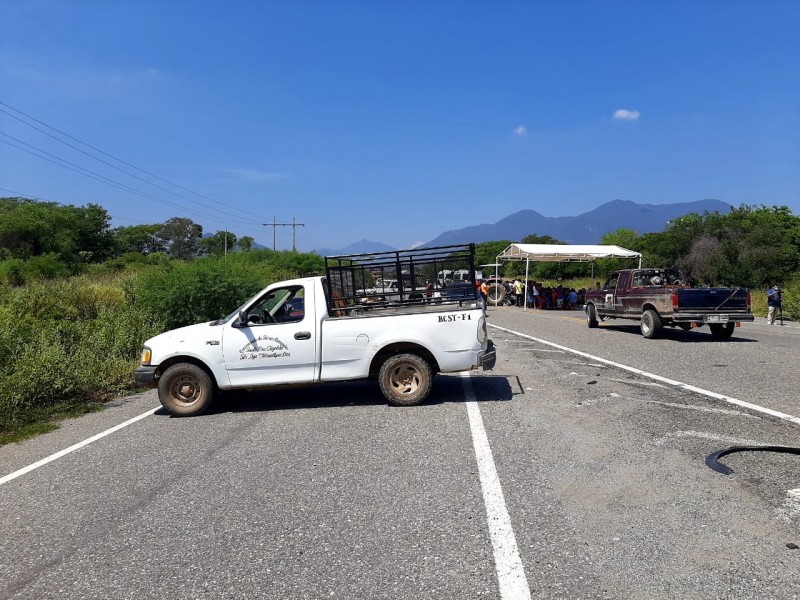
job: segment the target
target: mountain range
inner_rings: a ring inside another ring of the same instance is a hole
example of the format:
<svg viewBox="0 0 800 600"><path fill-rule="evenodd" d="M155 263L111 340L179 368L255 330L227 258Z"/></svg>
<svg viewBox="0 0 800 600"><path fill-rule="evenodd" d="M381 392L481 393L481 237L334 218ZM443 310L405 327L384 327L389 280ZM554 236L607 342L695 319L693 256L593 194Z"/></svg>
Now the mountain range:
<svg viewBox="0 0 800 600"><path fill-rule="evenodd" d="M477 243L496 240L520 241L525 237L533 234L541 236L548 235L557 240L571 244L597 244L605 234L621 228L631 229L640 234L663 231L669 221L691 213L717 212L725 214L733 207L729 204L715 199L708 199L690 202L667 204L639 204L631 201L619 200L610 201L586 213L569 217L546 217L533 210L522 210L511 214L492 224L482 224L446 231L421 246L430 247L473 242ZM318 254L325 255L388 251L396 249L384 244L364 239L339 250L317 249Z"/></svg>

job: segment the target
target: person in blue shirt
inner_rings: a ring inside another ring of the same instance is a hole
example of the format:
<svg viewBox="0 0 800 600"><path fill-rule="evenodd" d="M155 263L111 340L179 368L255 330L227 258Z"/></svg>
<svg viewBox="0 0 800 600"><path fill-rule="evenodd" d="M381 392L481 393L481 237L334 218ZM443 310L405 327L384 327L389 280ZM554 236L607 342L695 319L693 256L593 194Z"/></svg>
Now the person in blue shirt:
<svg viewBox="0 0 800 600"><path fill-rule="evenodd" d="M578 295L576 289L570 289L570 290L566 298L566 308L575 310L573 309L579 308L577 307L578 299Z"/></svg>
<svg viewBox="0 0 800 600"><path fill-rule="evenodd" d="M775 324L774 321L776 309L781 309L781 291L777 284L776 284L767 292L768 308L767 324L771 325Z"/></svg>

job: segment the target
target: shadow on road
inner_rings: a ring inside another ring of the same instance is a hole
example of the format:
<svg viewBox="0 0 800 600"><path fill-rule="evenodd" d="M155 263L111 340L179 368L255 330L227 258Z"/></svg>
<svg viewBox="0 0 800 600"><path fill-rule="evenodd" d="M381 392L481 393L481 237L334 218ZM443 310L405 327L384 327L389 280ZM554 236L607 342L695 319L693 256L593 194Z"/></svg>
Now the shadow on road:
<svg viewBox="0 0 800 600"><path fill-rule="evenodd" d="M386 401L380 391L377 382L369 381L332 383L267 390L220 392L217 396L212 407L203 415L249 412L308 409L343 406L387 405ZM517 382L510 381L504 376L473 374L471 379L478 401L509 401L524 392ZM436 406L447 403L461 403L465 401L461 377L457 375L437 375L430 396L420 407ZM154 415L170 417L169 413L161 407ZM395 409L403 411L403 406Z"/></svg>
<svg viewBox="0 0 800 600"><path fill-rule="evenodd" d="M657 338L693 343L757 343L758 340L746 337L741 337L738 327L730 338L722 340L714 338L707 329L698 329L687 331L678 328L664 327L658 334ZM601 328L605 329L638 336L641 337L641 332L638 325L631 325L603 324Z"/></svg>

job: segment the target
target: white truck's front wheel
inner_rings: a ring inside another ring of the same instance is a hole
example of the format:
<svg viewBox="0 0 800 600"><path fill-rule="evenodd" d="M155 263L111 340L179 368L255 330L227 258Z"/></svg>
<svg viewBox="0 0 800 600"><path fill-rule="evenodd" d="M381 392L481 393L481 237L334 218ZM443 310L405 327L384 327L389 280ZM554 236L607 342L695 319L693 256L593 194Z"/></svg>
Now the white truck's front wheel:
<svg viewBox="0 0 800 600"><path fill-rule="evenodd" d="M158 385L158 396L163 407L176 417L199 415L207 409L213 401L214 385L210 377L202 368L190 363L179 363L169 367L160 377Z"/></svg>
<svg viewBox="0 0 800 600"><path fill-rule="evenodd" d="M428 362L418 355L409 353L395 354L388 358L381 367L378 378L381 391L389 403L396 406L412 406L422 403L431 391L433 376L432 370Z"/></svg>

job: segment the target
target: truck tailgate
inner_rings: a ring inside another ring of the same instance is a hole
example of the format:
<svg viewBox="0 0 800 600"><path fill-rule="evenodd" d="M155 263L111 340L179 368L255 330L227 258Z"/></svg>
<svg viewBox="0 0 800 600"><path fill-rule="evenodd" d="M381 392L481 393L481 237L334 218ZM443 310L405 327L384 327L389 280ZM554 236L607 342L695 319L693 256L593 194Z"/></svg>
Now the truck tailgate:
<svg viewBox="0 0 800 600"><path fill-rule="evenodd" d="M747 301L747 290L743 288L681 288L677 290L678 300L677 310L683 311L687 310L705 312L747 312L748 308Z"/></svg>

